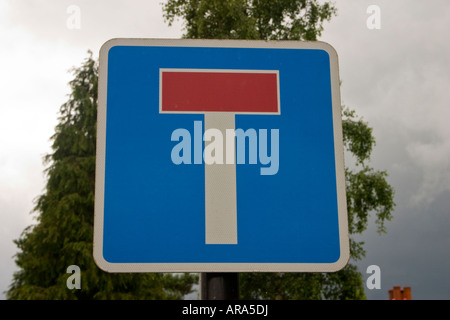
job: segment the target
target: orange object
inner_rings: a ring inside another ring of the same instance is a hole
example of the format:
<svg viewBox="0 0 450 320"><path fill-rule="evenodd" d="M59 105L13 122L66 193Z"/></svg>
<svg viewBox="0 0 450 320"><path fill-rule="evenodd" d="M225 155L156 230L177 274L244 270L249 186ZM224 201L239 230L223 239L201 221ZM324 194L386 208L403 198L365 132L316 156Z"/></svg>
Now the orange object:
<svg viewBox="0 0 450 320"><path fill-rule="evenodd" d="M411 288L409 287L404 287L403 289L399 286L394 286L393 289L389 290L389 300L412 300Z"/></svg>

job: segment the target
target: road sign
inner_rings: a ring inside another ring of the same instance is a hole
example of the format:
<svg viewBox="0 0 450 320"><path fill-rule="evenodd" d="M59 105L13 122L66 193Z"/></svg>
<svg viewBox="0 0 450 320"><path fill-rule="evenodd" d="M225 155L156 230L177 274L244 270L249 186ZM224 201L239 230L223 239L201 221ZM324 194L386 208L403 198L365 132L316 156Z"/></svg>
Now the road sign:
<svg viewBox="0 0 450 320"><path fill-rule="evenodd" d="M251 272L255 271L280 272L324 272L340 270L347 263L349 256L342 133L337 55L332 47L321 42L276 41L113 39L104 44L100 52L97 154L94 235L94 257L99 267L110 272Z"/></svg>

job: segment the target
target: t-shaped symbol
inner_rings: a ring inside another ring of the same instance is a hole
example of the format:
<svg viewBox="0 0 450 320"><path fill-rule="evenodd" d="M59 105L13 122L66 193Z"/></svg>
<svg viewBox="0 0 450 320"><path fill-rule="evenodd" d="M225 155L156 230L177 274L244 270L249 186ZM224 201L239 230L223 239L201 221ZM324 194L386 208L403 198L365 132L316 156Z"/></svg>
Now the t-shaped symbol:
<svg viewBox="0 0 450 320"><path fill-rule="evenodd" d="M204 131L213 128L220 130L225 137L227 129L235 129L235 114L241 114L280 115L279 75L277 70L235 70L213 69L160 69L160 113L173 113L177 114L194 113L204 114ZM230 164L205 164L205 244L237 244L237 218L236 169L235 160Z"/></svg>

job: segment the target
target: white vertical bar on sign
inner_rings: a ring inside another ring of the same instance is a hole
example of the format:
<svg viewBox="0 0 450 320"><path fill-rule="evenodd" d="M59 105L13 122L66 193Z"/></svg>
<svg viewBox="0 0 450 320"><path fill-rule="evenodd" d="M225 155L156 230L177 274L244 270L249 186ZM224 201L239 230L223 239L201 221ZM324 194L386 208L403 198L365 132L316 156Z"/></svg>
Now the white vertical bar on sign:
<svg viewBox="0 0 450 320"><path fill-rule="evenodd" d="M237 223L236 168L235 161L231 164L226 162L224 153L224 160L223 164L205 164L205 240L206 244L237 244ZM206 112L204 116L205 121L204 125L206 130L213 128L220 130L224 139L223 144L225 150L226 129L235 129L235 114L230 112ZM205 149L208 144L205 140ZM234 136L233 138L233 146L234 144Z"/></svg>

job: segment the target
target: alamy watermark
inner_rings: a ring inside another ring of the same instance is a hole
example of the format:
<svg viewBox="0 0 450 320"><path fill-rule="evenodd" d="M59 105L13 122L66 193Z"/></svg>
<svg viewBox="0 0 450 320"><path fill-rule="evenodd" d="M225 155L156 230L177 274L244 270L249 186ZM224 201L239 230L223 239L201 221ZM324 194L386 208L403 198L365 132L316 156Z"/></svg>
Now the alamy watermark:
<svg viewBox="0 0 450 320"><path fill-rule="evenodd" d="M194 121L194 133L192 138L190 131L183 128L179 128L173 131L171 137L171 141L178 141L171 151L171 159L173 163L177 165L184 164L200 164L205 163L206 165L221 164L246 164L246 147L248 144L248 164L260 164L264 166L260 168L260 175L274 175L278 173L279 167L279 129L261 129L257 130L250 128L244 131L243 129L226 129L224 133L218 129L212 128L206 129L203 135L202 121ZM203 142L205 142L205 147L202 151ZM270 145L269 142L269 130L270 132Z"/></svg>
<svg viewBox="0 0 450 320"><path fill-rule="evenodd" d="M67 7L66 12L69 15L66 21L66 27L71 30L81 29L81 10L79 6L75 5L71 5Z"/></svg>
<svg viewBox="0 0 450 320"><path fill-rule="evenodd" d="M381 289L381 270L379 266L377 265L371 265L367 267L366 272L366 273L371 275L366 279L366 287L370 290L377 289Z"/></svg>
<svg viewBox="0 0 450 320"><path fill-rule="evenodd" d="M369 16L366 21L366 25L368 29L372 30L377 29L377 30L381 29L381 10L379 6L377 5L371 5L367 7L366 12Z"/></svg>
<svg viewBox="0 0 450 320"><path fill-rule="evenodd" d="M81 289L81 271L79 266L75 265L69 265L66 272L71 274L66 281L66 285L68 289L72 290L73 289Z"/></svg>

